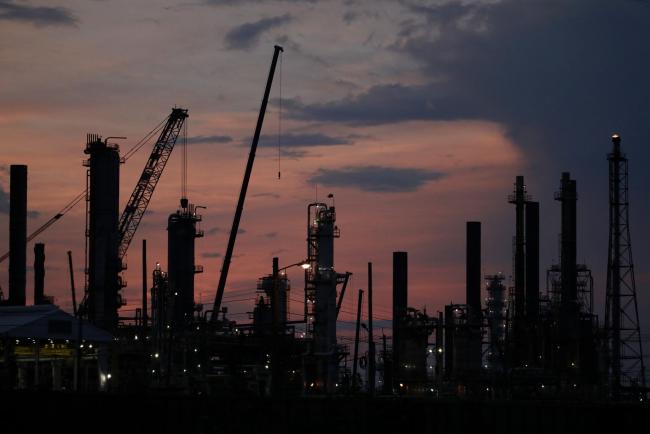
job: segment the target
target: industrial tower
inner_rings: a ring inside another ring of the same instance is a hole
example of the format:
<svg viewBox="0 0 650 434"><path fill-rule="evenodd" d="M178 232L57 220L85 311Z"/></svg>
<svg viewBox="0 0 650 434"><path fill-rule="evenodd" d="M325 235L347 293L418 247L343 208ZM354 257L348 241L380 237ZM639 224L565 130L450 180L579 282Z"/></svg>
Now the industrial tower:
<svg viewBox="0 0 650 434"><path fill-rule="evenodd" d="M317 390L324 391L328 393L334 392L338 377L338 352L336 330L336 291L338 276L334 268L334 239L340 237L340 231L335 224L336 218L335 208L324 203L310 203L308 207L308 259L311 267L306 270L305 279L306 312L308 331L313 335L313 354L316 360L315 384Z"/></svg>
<svg viewBox="0 0 650 434"><path fill-rule="evenodd" d="M644 397L646 384L634 275L628 215L628 168L627 159L620 149L621 137L617 134L612 135L613 151L608 154L609 168L609 243L607 277L605 329L607 334L608 367L612 397L616 399L635 389L641 389Z"/></svg>

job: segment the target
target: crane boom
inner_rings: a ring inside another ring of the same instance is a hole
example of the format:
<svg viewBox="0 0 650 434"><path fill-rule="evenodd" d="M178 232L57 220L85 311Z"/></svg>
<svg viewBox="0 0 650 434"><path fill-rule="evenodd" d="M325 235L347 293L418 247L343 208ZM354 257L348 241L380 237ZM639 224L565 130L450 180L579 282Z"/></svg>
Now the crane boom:
<svg viewBox="0 0 650 434"><path fill-rule="evenodd" d="M185 120L188 116L187 109L173 108L147 161L140 177L120 218L118 229L120 238L118 253L119 260L123 259L148 206L158 181L169 158Z"/></svg>
<svg viewBox="0 0 650 434"><path fill-rule="evenodd" d="M277 45L274 48L274 52L262 102L250 151L239 197L225 255L223 261L220 277L213 307L211 321L216 321L220 309L232 255L241 217L242 216L245 199L255 157L257 147L264 119L269 96L279 55L284 49Z"/></svg>

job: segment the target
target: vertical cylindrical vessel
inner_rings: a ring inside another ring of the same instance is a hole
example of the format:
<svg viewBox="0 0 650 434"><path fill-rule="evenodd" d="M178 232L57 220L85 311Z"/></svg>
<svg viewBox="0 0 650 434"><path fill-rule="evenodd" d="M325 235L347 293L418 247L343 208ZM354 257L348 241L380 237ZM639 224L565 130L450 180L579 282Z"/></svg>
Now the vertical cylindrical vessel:
<svg viewBox="0 0 650 434"><path fill-rule="evenodd" d="M27 165L10 165L10 196L9 229L10 229L9 240L10 253L9 260L9 304L24 306L26 303L26 246L27 228L26 224L27 212Z"/></svg>
<svg viewBox="0 0 650 434"><path fill-rule="evenodd" d="M190 203L188 207L179 209L176 213L170 215L168 219L168 278L170 290L173 295L173 322L176 330L191 321L194 309L194 276L196 272L195 259L195 240L198 234L196 224L199 218L194 211L194 206Z"/></svg>
<svg viewBox="0 0 650 434"><path fill-rule="evenodd" d="M539 203L530 201L526 203L526 211L525 215L526 219L526 279L526 315L529 320L533 322L537 320L539 312Z"/></svg>
<svg viewBox="0 0 650 434"><path fill-rule="evenodd" d="M481 285L482 281L481 276L481 222L467 222L466 227L466 302L468 309L468 320L467 359L466 369L475 373L481 370L482 351L481 344Z"/></svg>
<svg viewBox="0 0 650 434"><path fill-rule="evenodd" d="M323 391L330 392L334 391L338 376L337 344L336 331L336 284L337 276L334 266L334 238L338 237L338 230L335 224L336 218L335 207L320 203L313 203L308 206L308 238L309 242L308 255L312 267L308 272L309 277L308 286L313 288L315 305L314 310L313 329L315 352L318 356L318 382Z"/></svg>
<svg viewBox="0 0 650 434"><path fill-rule="evenodd" d="M96 135L89 135L85 151L90 157L87 163L89 167L89 200L88 265L88 315L90 320L98 326L110 330L117 328L118 316L117 310L120 306L119 292L120 288L119 274L122 269L118 254L119 240L118 222L119 216L119 175L120 159L118 146L108 144Z"/></svg>
<svg viewBox="0 0 650 434"><path fill-rule="evenodd" d="M36 243L34 246L34 305L45 304L44 289L45 265L45 254L44 249L45 245L42 243Z"/></svg>
<svg viewBox="0 0 650 434"><path fill-rule="evenodd" d="M577 204L577 200L576 181L571 179L569 172L563 172L561 180L561 188L560 193L557 199L561 202L561 259L562 303L567 304L575 303L577 300L577 272L576 268L577 248L577 214L576 210Z"/></svg>
<svg viewBox="0 0 650 434"><path fill-rule="evenodd" d="M398 251L393 253L393 320L392 324L393 328L393 363L394 373L393 377L394 381L398 381L401 377L402 366L401 353L403 349L403 324L407 313L408 281L408 256L407 252Z"/></svg>
<svg viewBox="0 0 650 434"><path fill-rule="evenodd" d="M525 227L524 213L526 198L526 190L523 176L516 176L515 189L514 193L510 198L510 203L515 204L516 212L516 217L514 263L515 307L515 318L522 318L525 314Z"/></svg>
<svg viewBox="0 0 650 434"><path fill-rule="evenodd" d="M470 313L474 316L480 314L481 306L481 285L482 281L481 276L481 222L466 222L466 303L470 309Z"/></svg>

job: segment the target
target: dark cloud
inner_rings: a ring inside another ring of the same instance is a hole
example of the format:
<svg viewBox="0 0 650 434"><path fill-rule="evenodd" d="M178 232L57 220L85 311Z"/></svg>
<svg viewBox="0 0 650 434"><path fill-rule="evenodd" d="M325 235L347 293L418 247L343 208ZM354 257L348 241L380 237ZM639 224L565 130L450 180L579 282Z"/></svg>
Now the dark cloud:
<svg viewBox="0 0 650 434"><path fill-rule="evenodd" d="M217 252L204 252L200 255L204 258L216 258L221 257L221 253Z"/></svg>
<svg viewBox="0 0 650 434"><path fill-rule="evenodd" d="M255 197L268 197L276 199L278 199L282 196L280 194L276 193L269 192L265 192L263 193L255 193L250 196Z"/></svg>
<svg viewBox="0 0 650 434"><path fill-rule="evenodd" d="M214 228L211 228L206 231L205 232L206 235L212 235L223 232L225 231L221 228L217 227L212 227ZM237 233L239 234L243 234L247 232L245 229L241 228L239 228ZM230 230L229 228L228 233Z"/></svg>
<svg viewBox="0 0 650 434"><path fill-rule="evenodd" d="M232 142L233 138L229 136L212 135L208 136L196 136L187 138L187 144L208 144L223 143L227 143Z"/></svg>
<svg viewBox="0 0 650 434"><path fill-rule="evenodd" d="M296 148L320 146L326 146L349 145L353 143L352 139L357 136L351 137L335 137L320 133L283 133L280 140L281 147ZM259 143L259 147L278 147L278 137L273 135L261 135ZM251 142L251 138L244 139L244 144L247 145Z"/></svg>
<svg viewBox="0 0 650 434"><path fill-rule="evenodd" d="M281 2L290 3L316 3L322 0L203 0L205 4L216 6L233 6L250 3L283 3Z"/></svg>
<svg viewBox="0 0 650 434"><path fill-rule="evenodd" d="M459 103L435 90L430 85L412 86L396 84L374 86L365 92L338 100L323 103L305 104L298 98L283 100L283 107L291 118L303 120L337 122L359 125L367 125L391 123L411 120L448 119L456 118L461 114L465 117L466 108L461 107Z"/></svg>
<svg viewBox="0 0 650 434"><path fill-rule="evenodd" d="M9 194L4 190L2 186L0 186L0 214L9 214L10 205L9 202Z"/></svg>
<svg viewBox="0 0 650 434"><path fill-rule="evenodd" d="M282 158L293 160L298 160L310 155L309 151L297 149L281 149L280 153Z"/></svg>
<svg viewBox="0 0 650 434"><path fill-rule="evenodd" d="M305 103L298 99L287 100L283 105L291 118L303 120L337 122L362 125L418 120L482 119L502 123L515 143L536 156L550 150L556 162L574 161L592 149L579 144L603 142L611 131L621 129L636 143L642 143L642 137L650 135L650 105L650 86L646 85L650 70L650 27L650 8L635 2L615 2L603 0L528 2L510 0L494 4L474 4L448 3L442 6L409 6L421 20L405 20L392 48L420 63L422 72L433 80L421 85L388 84L376 86L352 96L327 102ZM606 149L602 148L595 154L599 161ZM639 149L647 157L648 149Z"/></svg>
<svg viewBox="0 0 650 434"><path fill-rule="evenodd" d="M213 227L205 231L205 234L208 235L213 235L217 233L222 232L222 229L218 227Z"/></svg>
<svg viewBox="0 0 650 434"><path fill-rule="evenodd" d="M73 26L77 24L77 19L69 9L61 7L38 6L34 6L23 4L18 4L14 1L0 0L0 20L30 23L37 26Z"/></svg>
<svg viewBox="0 0 650 434"><path fill-rule="evenodd" d="M228 32L225 37L226 46L230 49L245 50L252 48L256 44L263 33L269 30L283 25L289 22L293 19L290 14L286 14L280 16L265 18L252 22L243 24L235 27Z"/></svg>
<svg viewBox="0 0 650 434"><path fill-rule="evenodd" d="M354 187L364 191L375 192L409 192L417 190L427 182L441 179L445 174L438 172L415 168L396 168L376 166L353 166L340 169L320 169L307 180L313 184L321 184L334 187Z"/></svg>

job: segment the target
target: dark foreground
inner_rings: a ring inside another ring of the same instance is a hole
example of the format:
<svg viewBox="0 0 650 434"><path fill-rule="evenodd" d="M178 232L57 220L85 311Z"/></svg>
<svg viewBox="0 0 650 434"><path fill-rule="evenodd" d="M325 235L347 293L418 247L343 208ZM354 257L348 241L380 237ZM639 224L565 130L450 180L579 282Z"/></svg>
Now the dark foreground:
<svg viewBox="0 0 650 434"><path fill-rule="evenodd" d="M64 433L177 433L181 434L204 433L356 433L467 433L486 434L490 433L539 434L620 433L647 432L650 425L650 406L632 404L534 402L483 402L439 401L417 398L314 398L279 400L252 398L208 398L184 396L46 393L33 393L1 392L2 433L35 433L39 432Z"/></svg>

